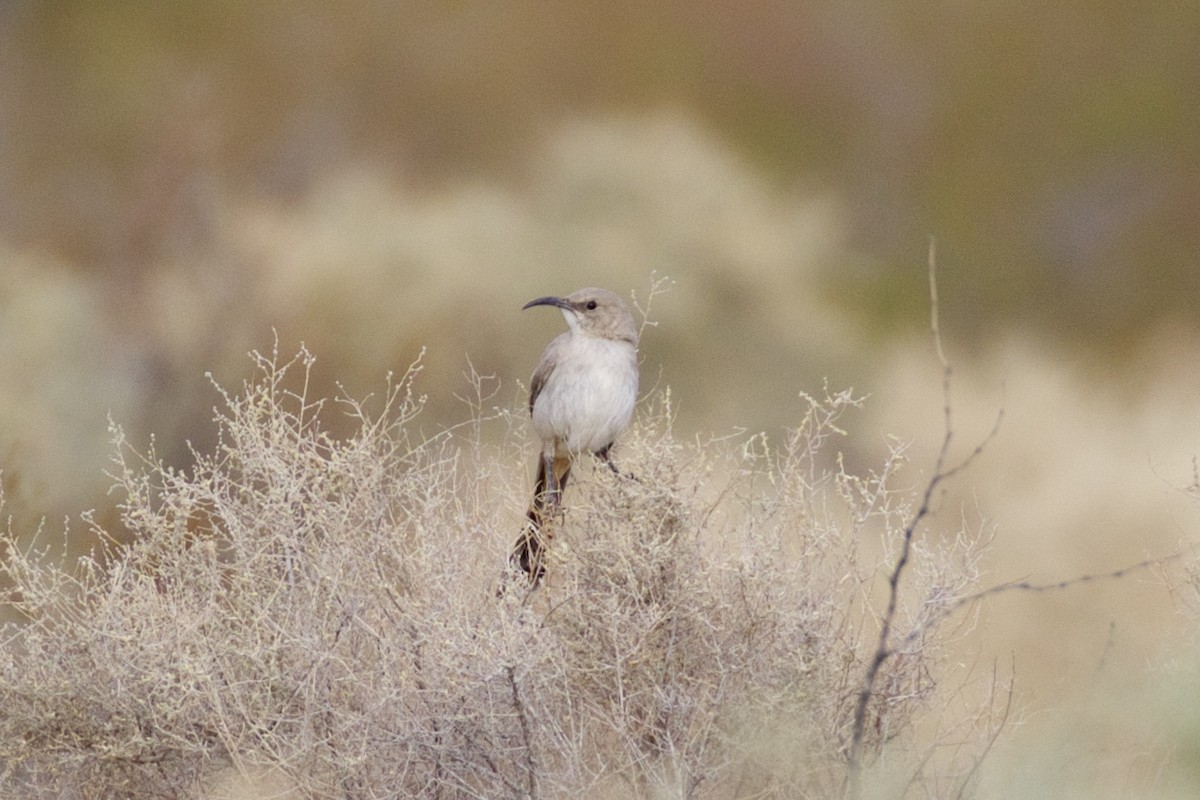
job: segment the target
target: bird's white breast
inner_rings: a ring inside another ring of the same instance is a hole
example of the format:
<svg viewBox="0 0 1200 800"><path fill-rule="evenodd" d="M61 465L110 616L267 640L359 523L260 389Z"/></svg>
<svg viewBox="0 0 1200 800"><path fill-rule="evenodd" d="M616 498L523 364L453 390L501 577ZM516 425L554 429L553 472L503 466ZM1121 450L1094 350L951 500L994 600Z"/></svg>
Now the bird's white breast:
<svg viewBox="0 0 1200 800"><path fill-rule="evenodd" d="M637 356L635 347L627 341L603 338L575 333L571 335L563 351L558 353L557 365L548 377L536 399L532 411L532 421L536 432L543 441L554 439L558 450L566 449L572 453L595 452L611 444L630 424L638 388Z"/></svg>

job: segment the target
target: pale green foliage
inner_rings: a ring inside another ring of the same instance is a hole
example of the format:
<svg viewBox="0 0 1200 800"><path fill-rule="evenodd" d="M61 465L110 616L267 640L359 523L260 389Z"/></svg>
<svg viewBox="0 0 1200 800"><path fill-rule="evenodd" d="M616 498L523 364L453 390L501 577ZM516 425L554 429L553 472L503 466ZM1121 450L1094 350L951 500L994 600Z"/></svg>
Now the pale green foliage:
<svg viewBox="0 0 1200 800"><path fill-rule="evenodd" d="M672 436L669 397L653 396L618 454L623 476L580 463L550 556L548 583L536 592L505 571L506 549L521 526L527 467L515 446L492 450L481 444L486 426L522 435L523 414L492 409L477 377L471 424L423 438L413 420L422 402L411 390L415 369L372 402L314 400L307 391L312 357L303 352L290 362L258 355L259 376L236 395L223 393L217 447L180 472L128 447L119 430L116 478L127 545L113 544L74 564L49 564L7 538L8 602L23 618L5 629L0 659L0 776L4 792L31 797L198 797L264 776L298 797L830 796L843 788L848 725L873 640L872 593L887 567L862 541L893 539L910 512L910 498L887 487L904 460L898 448L879 474L852 478L834 455L840 417L860 402L847 393L806 400L801 423L778 453L761 437L685 444ZM872 704L867 749L891 770L902 764L912 787L957 785L969 775L970 758L932 775L909 734L938 692L939 616L975 577L966 539L935 550L919 550L895 646ZM350 434L331 435L329 423L339 408L351 418Z"/></svg>

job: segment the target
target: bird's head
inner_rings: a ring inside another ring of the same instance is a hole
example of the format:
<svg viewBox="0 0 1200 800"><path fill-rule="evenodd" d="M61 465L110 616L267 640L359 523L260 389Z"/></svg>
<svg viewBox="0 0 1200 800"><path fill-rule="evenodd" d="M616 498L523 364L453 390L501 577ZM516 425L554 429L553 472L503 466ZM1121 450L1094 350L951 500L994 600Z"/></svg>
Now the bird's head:
<svg viewBox="0 0 1200 800"><path fill-rule="evenodd" d="M601 288L584 288L564 297L541 297L526 303L523 309L541 305L553 306L559 308L572 331L580 334L627 341L636 346L638 339L638 332L633 317L626 304L617 294Z"/></svg>

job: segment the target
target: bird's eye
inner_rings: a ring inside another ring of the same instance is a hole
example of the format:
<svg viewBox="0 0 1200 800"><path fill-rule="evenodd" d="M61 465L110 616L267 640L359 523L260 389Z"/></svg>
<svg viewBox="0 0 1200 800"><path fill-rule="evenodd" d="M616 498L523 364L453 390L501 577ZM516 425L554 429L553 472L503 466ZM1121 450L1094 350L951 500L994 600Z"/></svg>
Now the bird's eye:
<svg viewBox="0 0 1200 800"><path fill-rule="evenodd" d="M586 303L587 310L595 310L597 307L597 301L591 300Z"/></svg>

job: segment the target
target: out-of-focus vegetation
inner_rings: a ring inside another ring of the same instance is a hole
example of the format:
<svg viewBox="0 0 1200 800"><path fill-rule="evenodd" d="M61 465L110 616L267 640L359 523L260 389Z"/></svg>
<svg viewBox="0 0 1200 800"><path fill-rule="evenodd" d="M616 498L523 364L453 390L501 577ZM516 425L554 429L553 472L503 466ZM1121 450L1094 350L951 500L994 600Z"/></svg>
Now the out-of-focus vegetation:
<svg viewBox="0 0 1200 800"><path fill-rule="evenodd" d="M390 4L67 2L5 4L0 79L4 97L3 232L12 242L55 249L84 271L134 283L163 260L204 247L222 198L250 194L291 201L351 164L387 179L439 187L446 179L521 181L537 171L547 136L565 117L670 106L687 110L778 185L835 193L844 203L849 257L824 265L845 306L882 325L911 316L924 285L909 269L929 233L937 234L953 270L945 280L960 302L946 309L949 321L968 320L982 336L1018 322L1102 348L1126 342L1169 313L1191 316L1198 278L1200 107L1194 101L1200 10L1184 2L1136 6L1073 1L1051 4L1010 0L1001 4L814 2L733 8L721 3L575 3L550 7L477 3Z"/></svg>
<svg viewBox="0 0 1200 800"><path fill-rule="evenodd" d="M747 8L709 2L513 4L242 3L14 2L0 4L0 448L5 507L18 531L95 506L100 521L118 529L107 490L107 416L174 465L214 448L209 372L231 387L247 374L246 350L305 341L317 355L313 392L363 394L427 348L419 387L428 394L427 430L466 419L467 366L501 379L499 406L518 405L533 361L560 321L518 312L528 298L595 283L645 299L655 273L674 279L643 339L644 385L670 385L681 431L779 430L795 423L795 393L829 383L868 391L875 435L859 435L845 445L851 466L875 463L888 433L913 441L913 461L930 464L940 438L942 394L927 336L926 237L938 237L942 323L955 372L956 448L987 431L999 406L1006 419L967 483L938 506L947 529L975 514L997 530L984 578L1049 580L1108 570L1194 542L1197 529L1192 458L1200 447L1200 324L1200 105L1194 101L1200 9L1189 4L808 2ZM1200 710L1165 700L1156 683L1185 686L1194 614L1177 615L1186 582L1147 576L1051 594L1001 596L983 608L975 653L1015 658L1018 692L1029 721L992 755L1035 783L1094 796L1127 788L1195 793L1154 777L1194 746ZM1161 747L1145 749L1145 710L1169 704L1176 715ZM1026 757L1050 740L1078 774Z"/></svg>
<svg viewBox="0 0 1200 800"><path fill-rule="evenodd" d="M665 376L675 385L697 369L690 319L725 332L708 361L790 380L762 386L749 401L713 391L711 374L693 420L758 427L786 422L771 411L804 379L840 372L854 330L878 343L925 316L922 254L929 234L941 242L946 324L960 343L990 341L1019 326L1104 362L1125 356L1170 323L1193 329L1200 246L1200 108L1193 99L1200 11L1183 3L1136 8L1070 3L1009 2L994 6L814 2L734 9L719 3L575 3L547 8L474 3L377 4L111 3L8 3L0 11L0 224L6 272L49 257L65 268L63 291L85 287L105 326L127 339L108 351L137 369L126 406L140 407L138 431L197 431L199 373L235 362L275 324L286 339L334 338L322 356L370 379L429 344L453 381L467 352L484 372L523 373L530 358L500 336L525 323L507 312L524 296L589 282L638 287L653 268L680 281L679 318L664 317ZM813 304L825 303L854 324L831 325Z"/></svg>

